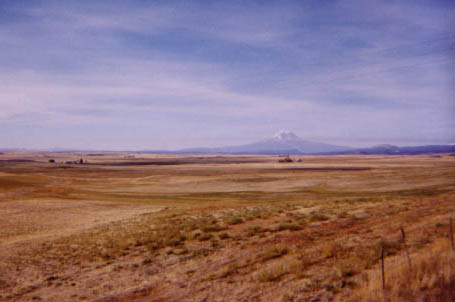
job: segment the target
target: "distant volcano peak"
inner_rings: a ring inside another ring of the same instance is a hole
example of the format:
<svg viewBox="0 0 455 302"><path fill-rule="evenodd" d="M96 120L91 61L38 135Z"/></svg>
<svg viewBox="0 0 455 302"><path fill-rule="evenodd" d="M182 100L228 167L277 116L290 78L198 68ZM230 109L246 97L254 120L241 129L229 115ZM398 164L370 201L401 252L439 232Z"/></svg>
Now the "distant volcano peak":
<svg viewBox="0 0 455 302"><path fill-rule="evenodd" d="M284 131L282 130L275 134L273 138L279 140L295 140L300 138L295 134L292 132Z"/></svg>
<svg viewBox="0 0 455 302"><path fill-rule="evenodd" d="M217 153L240 154L306 154L325 153L346 151L352 148L303 140L294 133L287 131L280 131L272 137L264 139L263 140L243 145L219 147L220 148L201 148L182 150L185 152L191 152L196 153L200 152L205 153Z"/></svg>

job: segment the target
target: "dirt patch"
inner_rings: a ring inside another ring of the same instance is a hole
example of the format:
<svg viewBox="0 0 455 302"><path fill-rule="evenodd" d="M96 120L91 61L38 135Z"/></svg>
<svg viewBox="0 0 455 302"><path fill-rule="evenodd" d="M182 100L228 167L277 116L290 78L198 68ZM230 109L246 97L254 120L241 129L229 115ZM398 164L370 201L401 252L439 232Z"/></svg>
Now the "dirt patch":
<svg viewBox="0 0 455 302"><path fill-rule="evenodd" d="M87 163L88 165L92 165L125 166L134 166L157 165L174 165L207 164L237 164L256 163L260 163L264 162L264 159L253 158L249 157L227 157L217 156L215 157L186 157L166 158L150 160L139 159L133 160L126 160L111 162L105 162Z"/></svg>
<svg viewBox="0 0 455 302"><path fill-rule="evenodd" d="M7 163L29 163L38 162L34 160L22 159L8 159L6 160L0 160L0 163L6 162Z"/></svg>
<svg viewBox="0 0 455 302"><path fill-rule="evenodd" d="M300 168L298 167L295 167L291 168L284 168L279 170L292 171L325 171L329 172L334 171L364 171L373 170L373 168L371 167L304 167Z"/></svg>

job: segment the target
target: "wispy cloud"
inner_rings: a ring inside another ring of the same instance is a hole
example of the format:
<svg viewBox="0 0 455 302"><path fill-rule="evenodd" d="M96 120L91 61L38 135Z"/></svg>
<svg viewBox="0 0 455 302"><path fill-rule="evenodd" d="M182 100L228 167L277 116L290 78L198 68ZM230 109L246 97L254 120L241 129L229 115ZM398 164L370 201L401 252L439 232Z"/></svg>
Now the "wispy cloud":
<svg viewBox="0 0 455 302"><path fill-rule="evenodd" d="M43 131L24 140L23 144L33 147L45 147L40 138L47 135L56 137L53 145L74 146L74 140L55 134L65 130L74 137L85 135L99 142L117 132L120 140L105 139L102 148L171 148L191 146L196 142L212 145L223 144L223 137L234 137L239 141L266 136L277 129L286 128L316 140L344 142L446 142L454 140L454 88L453 83L454 41L453 24L455 5L446 2L398 3L346 1L332 3L289 1L273 3L238 2L232 1L210 5L204 2L179 3L175 2L79 2L40 1L27 4L0 5L0 38L2 49L0 60L0 126L9 131L0 133L1 147L18 146L17 135L27 133L24 129L32 126ZM86 132L88 125L97 131Z"/></svg>

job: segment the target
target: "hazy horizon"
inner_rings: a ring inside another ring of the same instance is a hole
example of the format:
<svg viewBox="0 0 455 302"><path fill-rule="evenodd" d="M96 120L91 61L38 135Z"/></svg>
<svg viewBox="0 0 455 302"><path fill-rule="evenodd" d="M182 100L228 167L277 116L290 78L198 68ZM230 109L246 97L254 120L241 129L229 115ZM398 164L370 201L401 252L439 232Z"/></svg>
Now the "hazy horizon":
<svg viewBox="0 0 455 302"><path fill-rule="evenodd" d="M295 133L281 130L273 136L265 137L261 139L254 141L247 141L243 144L233 145L212 145L214 146L206 145L192 146L184 148L172 149L157 149L144 148L130 149L116 149L78 148L74 148L62 146L58 146L41 148L1 148L0 146L0 151L5 150L19 150L42 151L92 151L96 152L98 151L102 152L131 151L133 152L136 151L140 152L145 151L159 151L170 152L181 151L187 149L207 148L206 147L212 148L233 147L238 146L265 141L276 138L275 136L283 132L289 133L295 136ZM358 141L353 144L337 144L332 142L335 140L327 141L304 140L309 142L324 143L326 144L349 148L362 148L375 147L381 145L388 145L379 143L375 144L362 143ZM399 147L403 147L422 146L418 142L414 143L410 143L405 145L395 145ZM455 145L455 143L446 143L440 145ZM302 139L301 137L297 136L296 139ZM258 154L261 154L261 151L258 151ZM437 144L428 144L431 145L439 145Z"/></svg>
<svg viewBox="0 0 455 302"><path fill-rule="evenodd" d="M50 149L57 148L104 150L172 150L194 147L214 147L246 144L272 136L281 129L293 132L305 140L345 146L362 147L380 144L409 145L447 144L455 142L455 3L451 1L233 1L219 3L166 1L19 1L6 0L0 3L0 130L0 148Z"/></svg>

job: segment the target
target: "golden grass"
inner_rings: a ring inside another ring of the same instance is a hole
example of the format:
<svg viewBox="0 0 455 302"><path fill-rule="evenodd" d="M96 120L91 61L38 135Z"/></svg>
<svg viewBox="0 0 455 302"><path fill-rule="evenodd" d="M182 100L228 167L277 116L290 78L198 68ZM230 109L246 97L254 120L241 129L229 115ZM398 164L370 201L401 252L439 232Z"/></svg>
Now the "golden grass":
<svg viewBox="0 0 455 302"><path fill-rule="evenodd" d="M421 253L413 255L410 268L406 257L394 257L385 261L385 276L386 288L382 289L382 275L379 270L371 271L350 298L343 297L341 301L404 301L453 301L455 294L455 252L450 249L448 242L445 240L436 242L430 247L425 249Z"/></svg>
<svg viewBox="0 0 455 302"><path fill-rule="evenodd" d="M284 261L279 261L270 264L257 273L257 280L261 282L272 282L280 280L284 275L288 274L290 269L288 263Z"/></svg>
<svg viewBox="0 0 455 302"><path fill-rule="evenodd" d="M156 165L122 166L126 157L135 156L139 160L190 160L171 156L112 154L88 157L94 163L116 163L108 166L53 165L37 154L20 154L40 162L0 164L0 214L7 218L0 221L0 240L15 238L21 244L13 256L7 248L0 249L0 256L9 255L0 267L0 295L22 301L32 297L25 293L27 288L54 274L76 279L77 286L64 283L52 295L76 290L85 293L87 300L97 300L109 294L118 295L123 288L136 289L144 285L138 281L155 280L154 289L163 291L170 300L203 300L203 297L192 297L189 291L213 293L228 300L246 301L259 293L263 301L312 300L322 294L345 302L351 294L351 301L383 301L384 297L378 278L379 252L383 246L386 250L386 266L388 270L386 297L391 301L404 301L401 296L409 298L445 289L453 277L453 255L440 240L448 235L448 218L455 210L453 159L446 156L435 158L424 156L391 157L383 156L307 156L300 162L279 164L276 157L254 156L200 159L200 163L165 166ZM52 209L52 215L68 223L63 233L45 240L35 235L37 229L41 235L53 234L60 225L48 225L35 216L47 209L51 201L58 201L59 208ZM118 215L119 219L105 220L94 215L96 207L103 211L111 207L122 213L128 209L138 208L137 215ZM400 234L400 227L406 228L408 246L415 269L409 273ZM71 218L85 222L100 219L98 223L66 233L75 222ZM60 162L82 154L48 154ZM161 207L158 213L144 212L144 206ZM26 245L20 236L29 235L34 244ZM113 281L93 281L104 277L107 269ZM50 297L45 287L38 287L43 299ZM369 167L369 170L342 170L343 167ZM19 216L14 207L25 207ZM28 214L27 207L32 200L34 207ZM92 281L84 288L85 277Z"/></svg>

